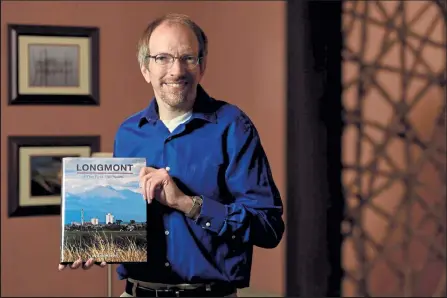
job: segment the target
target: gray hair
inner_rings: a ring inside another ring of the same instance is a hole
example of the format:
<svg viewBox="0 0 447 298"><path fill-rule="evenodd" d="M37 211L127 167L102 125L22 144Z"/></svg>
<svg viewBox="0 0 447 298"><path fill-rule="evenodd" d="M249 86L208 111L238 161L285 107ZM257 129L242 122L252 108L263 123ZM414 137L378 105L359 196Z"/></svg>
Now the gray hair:
<svg viewBox="0 0 447 298"><path fill-rule="evenodd" d="M202 29L188 16L181 14L171 13L160 17L156 19L149 24L144 31L137 44L137 58L140 66L144 65L146 59L149 54L149 42L152 32L160 25L165 22L172 23L182 24L187 26L193 31L197 38L199 45L199 57L205 57L208 52L208 40L206 35Z"/></svg>

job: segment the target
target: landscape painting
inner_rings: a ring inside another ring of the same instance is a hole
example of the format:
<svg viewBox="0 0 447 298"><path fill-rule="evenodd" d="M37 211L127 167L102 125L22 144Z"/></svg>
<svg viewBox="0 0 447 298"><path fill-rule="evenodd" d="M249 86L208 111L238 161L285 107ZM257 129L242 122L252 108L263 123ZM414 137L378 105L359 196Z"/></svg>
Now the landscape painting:
<svg viewBox="0 0 447 298"><path fill-rule="evenodd" d="M30 157L30 175L31 179L30 186L30 195L32 199L38 199L42 197L49 196L61 196L62 164L62 158L70 156L57 156L35 155ZM72 157L78 156L80 155L72 155Z"/></svg>
<svg viewBox="0 0 447 298"><path fill-rule="evenodd" d="M142 195L139 184L139 170L147 164L144 158L63 158L62 226L61 263L72 263L80 258L85 261L93 257L97 263L103 261L110 263L145 262L147 258L146 219L146 208L147 204Z"/></svg>
<svg viewBox="0 0 447 298"><path fill-rule="evenodd" d="M36 216L60 216L61 212L62 178L62 159L65 157L89 157L94 153L100 151L100 136L82 136L78 135L66 136L8 136L8 143L8 217Z"/></svg>

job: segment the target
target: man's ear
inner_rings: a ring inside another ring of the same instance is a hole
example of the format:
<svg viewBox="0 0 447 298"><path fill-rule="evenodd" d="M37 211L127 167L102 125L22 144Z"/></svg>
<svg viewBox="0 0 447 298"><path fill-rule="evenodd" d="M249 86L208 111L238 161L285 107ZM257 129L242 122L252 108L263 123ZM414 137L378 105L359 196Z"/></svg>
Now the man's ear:
<svg viewBox="0 0 447 298"><path fill-rule="evenodd" d="M150 75L148 68L144 65L142 64L140 67L141 72L143 76L147 83L148 83L152 82L150 80L150 76L149 73Z"/></svg>

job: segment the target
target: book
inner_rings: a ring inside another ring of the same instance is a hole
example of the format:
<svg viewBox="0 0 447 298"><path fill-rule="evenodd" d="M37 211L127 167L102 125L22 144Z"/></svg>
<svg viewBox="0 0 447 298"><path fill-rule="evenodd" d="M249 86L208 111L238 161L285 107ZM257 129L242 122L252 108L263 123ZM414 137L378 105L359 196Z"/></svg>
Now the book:
<svg viewBox="0 0 447 298"><path fill-rule="evenodd" d="M91 257L96 262L119 263L147 262L147 242L146 225L147 221L146 202L143 198L139 183L139 175L141 168L146 166L146 158L65 157L62 161L62 170L61 211L62 225L60 259L60 264L70 264L81 258L84 263Z"/></svg>

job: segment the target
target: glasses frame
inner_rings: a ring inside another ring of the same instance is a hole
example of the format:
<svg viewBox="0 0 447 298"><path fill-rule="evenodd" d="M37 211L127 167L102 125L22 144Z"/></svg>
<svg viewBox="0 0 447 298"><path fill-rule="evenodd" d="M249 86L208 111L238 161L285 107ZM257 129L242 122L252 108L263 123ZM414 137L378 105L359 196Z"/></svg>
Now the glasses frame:
<svg viewBox="0 0 447 298"><path fill-rule="evenodd" d="M157 65L164 67L170 67L174 64L175 60L179 60L182 63L188 67L190 67L194 68L198 66L203 58L203 56L198 56L194 64L188 64L183 61L182 58L189 57L197 57L193 55L191 55L175 56L171 54L163 53L159 53L161 54L153 55L146 55L146 59L148 58L152 58ZM161 55L172 57L172 59L166 64L161 64L156 62L156 58Z"/></svg>

